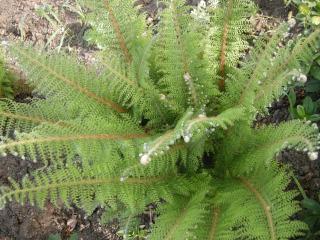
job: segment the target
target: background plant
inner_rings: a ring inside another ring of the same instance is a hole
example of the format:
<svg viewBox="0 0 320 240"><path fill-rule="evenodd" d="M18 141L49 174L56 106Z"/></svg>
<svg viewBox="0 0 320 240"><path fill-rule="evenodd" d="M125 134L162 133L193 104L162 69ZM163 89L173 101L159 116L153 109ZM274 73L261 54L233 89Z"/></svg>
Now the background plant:
<svg viewBox="0 0 320 240"><path fill-rule="evenodd" d="M305 27L315 27L320 26L320 2L317 0L285 0L285 1L288 5L292 3L297 6L298 9L298 13L296 17L303 23Z"/></svg>
<svg viewBox="0 0 320 240"><path fill-rule="evenodd" d="M320 105L320 101L319 100L315 101L314 102L310 96L305 97L302 102L302 104L300 104L296 105L297 101L297 97L295 92L293 88L292 88L289 93L288 97L290 106L289 111L292 119L297 119L308 120L314 122L316 122L320 120L319 109Z"/></svg>
<svg viewBox="0 0 320 240"><path fill-rule="evenodd" d="M257 113L265 113L269 104L285 93L287 84L307 73L320 39L320 30L305 38L296 39L296 43L280 48L279 43L285 43L289 26L283 23L271 37L263 36L244 61L239 61L247 47L247 34L250 30L249 18L257 9L250 0L229 0L208 8L209 20L204 22L190 15L190 8L181 0L163 1L166 7L161 13L161 21L157 26L147 25L143 14L138 14L138 8L134 8L131 1L82 1L92 12L92 41L100 42L103 53L98 66L84 66L72 57L61 54L38 53L32 48L12 44L9 50L28 75L28 81L40 98L34 98L30 104L17 103L9 100L1 101L0 127L3 138L0 150L2 155L12 154L27 160L42 161L45 166L18 182L10 178L11 186L1 188L0 207L13 200L23 204L27 201L43 208L48 198L54 205L61 199L68 207L72 203L84 209L89 214L98 206L126 212L129 220L142 212L149 203L159 204L156 222L151 231L150 239L183 239L187 238L210 239L286 239L303 234L307 227L304 223L290 219L299 210L294 191L285 191L290 180L287 168L278 166L274 157L283 147L306 151L311 161L318 158L318 131L314 126L302 121L294 120L275 126L266 126L256 129L251 127ZM209 153L213 156L206 165L202 160L204 155Z"/></svg>
<svg viewBox="0 0 320 240"><path fill-rule="evenodd" d="M290 103L289 111L291 115L291 118L296 119L302 119L309 120L315 122L319 121L319 97L318 93L320 92L320 61L319 54L315 54L313 62L307 72L307 75L301 74L301 73L297 75L297 81L291 87L288 95L289 105ZM302 89L304 93L304 97L301 104L297 103L297 95L294 88L298 89Z"/></svg>
<svg viewBox="0 0 320 240"><path fill-rule="evenodd" d="M54 10L52 5L48 4L39 5L36 7L36 11L39 16L45 18L53 29L53 33L49 38L44 48L51 47L54 45L55 41L59 41L55 49L59 52L64 45L66 44L66 40L71 37L72 33L67 23L62 20L60 15L63 11L67 10L74 13L78 16L80 22L83 23L85 15L83 10L77 0L73 5L69 1L65 1L61 7L61 11ZM24 39L24 33L21 38ZM23 29L22 27L19 28ZM24 32L21 30L22 33Z"/></svg>

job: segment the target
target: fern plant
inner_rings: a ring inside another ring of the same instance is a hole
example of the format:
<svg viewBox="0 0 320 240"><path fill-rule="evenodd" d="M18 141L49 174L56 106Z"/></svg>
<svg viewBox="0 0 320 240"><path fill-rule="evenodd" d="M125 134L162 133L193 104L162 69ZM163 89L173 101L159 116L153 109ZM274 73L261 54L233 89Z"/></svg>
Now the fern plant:
<svg viewBox="0 0 320 240"><path fill-rule="evenodd" d="M255 129L251 127L257 113L265 113L268 105L284 93L287 84L305 71L319 45L320 29L305 38L296 39L294 44L285 46L288 28L287 24L281 25L271 37L262 37L242 61L238 60L247 47L246 39L251 28L247 18L257 10L250 0L227 0L207 7L208 21L200 21L190 15L191 7L186 6L184 0L164 0L165 8L160 14L160 23L156 26L147 25L142 14L138 14L139 8L129 0L82 1L91 11L93 41L103 46L101 57L96 67L84 66L72 57L61 54L48 54L36 51L32 48L15 45L10 46L10 53L16 57L28 76L29 83L40 98L34 98L30 104L18 103L6 99L1 101L0 126L2 138L0 149L2 156L9 154L20 156L22 160L43 161L45 167L35 171L20 182L11 179L11 186L1 187L0 206L4 207L8 201L16 201L22 204L28 202L43 208L47 199L55 204L61 199L68 207L72 203L86 210L89 215L97 206L111 207L116 211L124 210L129 219L141 212L151 203L158 203L158 216L151 232L150 239L286 239L303 234L306 225L291 218L300 208L295 200L297 192L285 190L290 180L286 168L275 161L276 154L284 148L293 148L307 152L311 160L316 160L319 139L318 132L314 125L296 120ZM209 163L204 163L202 159L205 154L212 156Z"/></svg>

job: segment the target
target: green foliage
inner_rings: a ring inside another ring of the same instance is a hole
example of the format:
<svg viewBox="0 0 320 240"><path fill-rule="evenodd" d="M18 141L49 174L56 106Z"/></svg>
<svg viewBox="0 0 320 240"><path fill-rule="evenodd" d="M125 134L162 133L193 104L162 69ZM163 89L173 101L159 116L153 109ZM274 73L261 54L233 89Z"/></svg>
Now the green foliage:
<svg viewBox="0 0 320 240"><path fill-rule="evenodd" d="M320 91L320 56L316 57L314 62L311 67L308 76L309 78L305 86L306 91L309 93L316 93Z"/></svg>
<svg viewBox="0 0 320 240"><path fill-rule="evenodd" d="M305 198L302 202L303 211L302 214L302 220L307 223L309 227L309 231L304 239L309 240L315 240L319 238L320 234L320 203L314 200L309 198Z"/></svg>
<svg viewBox="0 0 320 240"><path fill-rule="evenodd" d="M3 59L2 61L2 57L0 54L0 96L1 98L5 97L8 98L12 98L13 96L13 84L14 78L12 74L8 71L7 70L5 66Z"/></svg>
<svg viewBox="0 0 320 240"><path fill-rule="evenodd" d="M275 164L275 156L281 149L289 147L306 151L312 161L318 158L318 130L303 121L294 120L277 126L265 126L254 130L251 126L256 114L264 111L269 104L285 92L283 88L298 74L305 74L313 59L320 37L320 30L316 31L308 37L299 39L292 45L278 48L279 42L284 42L288 26L283 24L270 38L264 37L259 41L246 60L237 60L247 46L245 34L250 28L246 18L254 12L254 5L249 0L229 0L214 7L210 5L208 9L209 20L206 24L190 16L190 8L181 0L164 0L165 8L160 14L160 23L156 26L148 26L131 1L97 0L93 1L84 1L92 11L88 17L92 25L91 39L102 48L102 56L96 66L84 66L73 58L60 54L37 53L33 48L11 45L10 51L27 74L29 82L40 99L34 98L30 104L23 104L5 100L1 101L0 128L3 137L0 149L2 155L12 154L28 160L42 160L45 166L31 173L20 182L10 179L11 185L0 188L0 206L4 207L7 201L28 202L43 208L48 197L54 205L61 199L68 207L72 203L91 213L97 206L110 207L116 212L123 210L128 219L126 226L151 203L159 204L157 220L151 232L150 239L183 239L187 238L210 239L286 239L302 235L306 225L291 218L299 209L295 200L296 191L285 191L289 181L287 170ZM213 154L214 164L204 164L202 158L207 153ZM216 49L215 43L220 43L221 48Z"/></svg>
<svg viewBox="0 0 320 240"><path fill-rule="evenodd" d="M292 118L295 119L301 119L313 121L320 121L319 109L320 99L319 100L317 94L320 90L320 57L316 53L313 63L308 71L306 75L300 73L297 78L301 80L294 84L290 90L288 95L288 99L290 104L289 110ZM297 97L295 92L293 88L296 86L304 89L306 93L306 97L302 100L302 104L297 104Z"/></svg>
<svg viewBox="0 0 320 240"><path fill-rule="evenodd" d="M136 229L127 234L125 233L121 230L117 232L118 235L124 239L129 240L142 240L147 239L148 234L147 230L141 229L137 227L136 228Z"/></svg>
<svg viewBox="0 0 320 240"><path fill-rule="evenodd" d="M300 104L296 106L296 94L293 89L291 89L288 95L288 97L290 105L289 111L292 119L296 119L309 120L313 122L318 121L320 120L320 115L318 114L320 105L320 101L319 100L315 102L314 102L310 96L307 96L307 97L303 99L302 105L300 105Z"/></svg>
<svg viewBox="0 0 320 240"><path fill-rule="evenodd" d="M320 25L320 2L317 0L285 0L287 4L293 3L297 6L298 10L297 18L302 21L302 22L306 27L311 26L316 27Z"/></svg>
<svg viewBox="0 0 320 240"><path fill-rule="evenodd" d="M319 230L320 226L320 203L313 199L307 197L307 196L301 185L296 177L292 174L292 177L298 188L300 192L303 197L303 199L301 202L302 210L299 214L301 219L306 223L307 223L309 228L307 233L306 234L303 238L299 238L299 239L308 240L315 240L319 238L320 234ZM317 199L320 200L320 194Z"/></svg>

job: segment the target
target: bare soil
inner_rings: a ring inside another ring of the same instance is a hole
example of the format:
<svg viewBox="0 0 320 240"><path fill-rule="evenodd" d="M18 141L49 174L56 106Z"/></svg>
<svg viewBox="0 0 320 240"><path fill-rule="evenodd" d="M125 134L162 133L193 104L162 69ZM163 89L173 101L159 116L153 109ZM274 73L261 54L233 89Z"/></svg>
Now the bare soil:
<svg viewBox="0 0 320 240"><path fill-rule="evenodd" d="M105 226L100 225L98 220L104 210L97 208L92 216L85 216L83 211L74 207L68 210L64 207L55 208L49 201L43 211L29 205L21 206L15 203L8 204L5 209L0 211L0 240L18 239L40 239L47 239L51 234L59 233L63 239L67 239L72 233L77 232L80 239L105 239L112 240L121 239L117 236L118 226L115 222ZM66 42L70 49L74 51L86 62L91 61L94 49L83 40L83 35L87 27L82 24L74 13L66 11L61 11L61 6L65 0L0 0L0 41L22 40L37 45L42 46L47 43L54 31L53 27L44 19L35 14L35 6L48 3L61 13L60 17L72 31ZM315 198L320 189L319 161L310 162L305 154L291 151L285 151L278 157L281 162L291 164L298 178L309 196ZM263 15L272 16L272 20L259 16L255 20L256 32L267 31L280 21L285 20L292 9L285 8L282 0L256 0L262 9ZM11 156L4 158L0 156L0 185L7 185L9 176L17 180L21 179L24 175L42 166L28 161L22 161L18 158ZM284 98L271 106L269 115L258 118L258 124L264 124L277 123L288 120L289 114L287 110L289 102ZM157 10L156 0L137 0L144 6L144 10L148 12L149 16L155 19ZM52 44L53 49L58 45L59 35ZM200 0L189 0L189 3L195 5ZM148 225L148 220L141 220Z"/></svg>

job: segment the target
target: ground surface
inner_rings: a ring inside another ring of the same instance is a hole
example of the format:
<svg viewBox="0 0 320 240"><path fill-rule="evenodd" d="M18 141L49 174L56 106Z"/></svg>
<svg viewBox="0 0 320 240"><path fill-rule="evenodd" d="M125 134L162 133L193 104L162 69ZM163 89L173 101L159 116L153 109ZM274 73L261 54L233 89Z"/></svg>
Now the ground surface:
<svg viewBox="0 0 320 240"><path fill-rule="evenodd" d="M116 234L118 226L114 224L106 226L102 226L98 223L98 219L102 213L102 209L97 209L91 217L86 217L82 211L76 208L68 209L62 207L58 209L54 207L48 202L46 209L42 211L34 207L28 205L23 207L14 203L8 204L5 209L0 211L0 240L9 239L48 239L49 234L58 233L65 239L73 232L77 232L80 239L120 239ZM0 0L0 41L4 40L8 41L20 39L24 41L29 41L33 44L42 45L46 44L55 30L46 20L38 16L35 12L35 6L47 3L51 4L55 9L61 13L61 19L71 30L71 38L66 41L70 48L79 54L81 58L87 61L91 61L93 49L88 47L82 37L86 27L81 23L73 12L65 11L61 12L61 4L67 1L59 0ZM308 195L316 198L316 194L320 188L319 162L310 162L308 158L302 153L298 153L290 151L284 151L279 157L279 161L291 164ZM270 19L262 17L257 17L254 21L257 32L266 31L280 20L286 19L290 10L284 7L281 0L257 0L257 2L262 8L263 15L273 16L277 19ZM7 178L10 177L17 180L34 169L41 167L39 165L10 156L6 158L0 158L0 185L4 185L8 184ZM287 100L284 98L270 108L270 115L258 118L257 124L279 123L288 119L289 115L287 110L288 104ZM139 0L140 3L144 4L144 9L149 13L151 17L155 17L157 4L155 0ZM52 47L56 47L59 43L59 36L52 43ZM190 4L196 4L197 0L190 0Z"/></svg>

